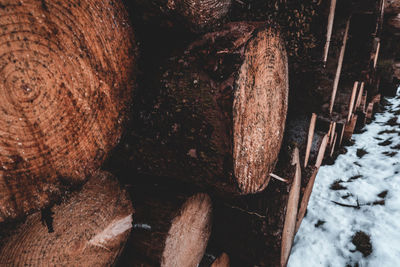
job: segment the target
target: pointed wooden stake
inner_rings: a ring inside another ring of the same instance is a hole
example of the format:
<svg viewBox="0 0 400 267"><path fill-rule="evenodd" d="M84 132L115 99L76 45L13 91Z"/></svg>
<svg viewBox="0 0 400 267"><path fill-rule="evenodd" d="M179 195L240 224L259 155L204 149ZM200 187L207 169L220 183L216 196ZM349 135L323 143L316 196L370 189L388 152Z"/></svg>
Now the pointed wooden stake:
<svg viewBox="0 0 400 267"><path fill-rule="evenodd" d="M351 117L353 113L354 103L357 91L358 85L359 82L357 81L355 82L354 83L353 88L349 104L349 108L348 112L347 121L350 121Z"/></svg>
<svg viewBox="0 0 400 267"><path fill-rule="evenodd" d="M326 134L323 139L321 143L320 148L318 153L316 162L315 166L318 168L320 167L324 158L325 153L328 142L328 134Z"/></svg>
<svg viewBox="0 0 400 267"><path fill-rule="evenodd" d="M309 201L312 191L313 187L319 168L316 168L312 174L307 185L303 195L298 214L297 219L295 230L295 232L297 232L305 215L308 205Z"/></svg>
<svg viewBox="0 0 400 267"><path fill-rule="evenodd" d="M288 202L287 207L284 226L282 236L281 252L280 267L286 267L287 263L289 257L293 242L295 233L296 220L297 216L300 192L301 182L301 167L300 162L299 151L297 147L294 150L293 155L292 164L296 166L295 176L294 177L289 194Z"/></svg>
<svg viewBox="0 0 400 267"><path fill-rule="evenodd" d="M343 139L345 128L346 127L345 124L342 126L342 129L339 141L339 146L341 146Z"/></svg>
<svg viewBox="0 0 400 267"><path fill-rule="evenodd" d="M335 13L336 4L336 0L331 0L330 11L328 18L327 30L326 37L326 42L324 47L323 62L325 68L327 60L330 45L332 32L334 19Z"/></svg>
<svg viewBox="0 0 400 267"><path fill-rule="evenodd" d="M330 130L329 144L331 145L333 141L335 135L336 129L336 122L333 122L331 132Z"/></svg>
<svg viewBox="0 0 400 267"><path fill-rule="evenodd" d="M308 163L310 153L312 145L312 142L314 134L315 127L317 115L314 113L313 113L310 121L310 125L309 127L307 144L305 158L304 167L306 167Z"/></svg>
<svg viewBox="0 0 400 267"><path fill-rule="evenodd" d="M340 77L343 61L346 47L348 35L350 24L350 18L349 18L346 25L346 29L344 34L342 46L340 52L338 64L334 81L332 93L331 97L329 110L330 114L332 113L336 95Z"/></svg>
<svg viewBox="0 0 400 267"><path fill-rule="evenodd" d="M333 143L331 147L330 156L331 158L333 154L335 149L335 145L337 140L337 133L335 133Z"/></svg>
<svg viewBox="0 0 400 267"><path fill-rule="evenodd" d="M354 111L357 111L359 108L361 104L362 99L364 91L364 87L365 83L363 81L360 86L360 90L359 90L356 102L354 109Z"/></svg>
<svg viewBox="0 0 400 267"><path fill-rule="evenodd" d="M377 47L374 60L374 64L373 66L375 70L377 63L380 50L380 40L377 45Z"/></svg>

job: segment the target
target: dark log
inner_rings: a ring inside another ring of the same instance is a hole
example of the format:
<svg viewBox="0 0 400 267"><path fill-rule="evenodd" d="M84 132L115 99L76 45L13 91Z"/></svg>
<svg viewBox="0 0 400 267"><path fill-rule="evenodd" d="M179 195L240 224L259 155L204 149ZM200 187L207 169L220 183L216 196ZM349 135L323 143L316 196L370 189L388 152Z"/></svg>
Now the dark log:
<svg viewBox="0 0 400 267"><path fill-rule="evenodd" d="M178 266L185 267L198 266L204 254L211 231L212 221L212 207L211 198L205 193L193 193L185 188L171 188L171 185L159 184L154 185L144 185L136 186L132 189L135 206L134 227L127 249L120 260L120 266Z"/></svg>
<svg viewBox="0 0 400 267"><path fill-rule="evenodd" d="M233 199L221 201L217 199L215 201L215 221L213 228L212 240L210 242L210 246L216 250L222 250L229 254L231 266L280 266L282 237L289 194L290 185L277 180L272 180L269 185L262 193L251 195L243 196ZM286 155L281 157L277 169L273 171L293 181L295 176L296 168L290 164L291 160L288 153L283 153Z"/></svg>
<svg viewBox="0 0 400 267"><path fill-rule="evenodd" d="M132 30L128 23L126 11L120 1L83 1L73 0L67 1L28 0L24 1L3 1L0 6L0 94L0 187L0 222L5 220L22 216L51 204L56 196L60 195L64 186L82 182L99 167L109 152L119 140L133 85L132 77L135 58Z"/></svg>
<svg viewBox="0 0 400 267"><path fill-rule="evenodd" d="M142 16L144 15L144 20L150 20L159 19L160 16L165 16L175 24L179 23L193 32L200 32L211 29L214 27L226 17L231 7L231 0L207 0L203 1L191 0L136 0L134 1L141 10Z"/></svg>
<svg viewBox="0 0 400 267"><path fill-rule="evenodd" d="M345 126L343 137L343 140L349 141L351 138L354 132L358 117L358 115L353 115L351 119Z"/></svg>
<svg viewBox="0 0 400 267"><path fill-rule="evenodd" d="M201 186L212 186L220 192L239 194L259 192L266 187L270 179L269 175L276 163L282 140L288 104L288 69L286 52L279 34L275 30L263 27L258 23L231 23L220 31L207 34L193 43L178 57L171 58L162 71L161 83L155 80L155 85L143 85L145 92L141 92L142 104L137 105L139 117L135 121L135 137L137 142L133 157L139 172L162 176L175 177L193 182Z"/></svg>
<svg viewBox="0 0 400 267"><path fill-rule="evenodd" d="M2 266L12 266L16 267L23 266L111 266L115 264L116 259L121 252L128 237L132 224L132 217L133 211L132 204L127 193L121 189L118 182L112 175L105 173L98 173L85 184L80 192L75 192L59 205L54 206L50 209L43 210L42 214L36 213L28 216L25 222L21 225L9 236L1 241L0 252L0 262Z"/></svg>

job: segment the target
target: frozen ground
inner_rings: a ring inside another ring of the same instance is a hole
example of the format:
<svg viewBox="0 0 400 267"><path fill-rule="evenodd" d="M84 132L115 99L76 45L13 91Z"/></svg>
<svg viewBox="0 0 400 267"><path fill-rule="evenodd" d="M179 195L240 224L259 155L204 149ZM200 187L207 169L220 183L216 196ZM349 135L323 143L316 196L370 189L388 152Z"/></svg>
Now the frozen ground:
<svg viewBox="0 0 400 267"><path fill-rule="evenodd" d="M387 110L380 114L376 114L375 120L365 127L365 132L353 136L355 144L347 148L348 152L338 157L334 165L321 167L314 186L307 213L296 236L295 241L289 261L288 267L337 266L341 267L350 266L400 266L400 127L398 117L400 113L400 95L396 98L388 99Z"/></svg>

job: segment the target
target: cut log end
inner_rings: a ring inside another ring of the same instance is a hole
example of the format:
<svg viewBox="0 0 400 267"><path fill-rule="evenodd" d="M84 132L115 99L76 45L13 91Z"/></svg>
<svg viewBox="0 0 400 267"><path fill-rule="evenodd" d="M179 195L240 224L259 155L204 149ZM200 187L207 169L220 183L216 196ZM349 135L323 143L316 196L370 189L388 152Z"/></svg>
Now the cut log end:
<svg viewBox="0 0 400 267"><path fill-rule="evenodd" d="M234 173L239 187L243 193L253 193L263 190L269 182L269 173L273 170L279 151L282 139L286 117L288 96L288 73L287 56L280 37L271 30L264 30L257 33L255 37L250 40L246 48L245 59L239 71L234 98L233 108L234 136L233 144L234 166Z"/></svg>
<svg viewBox="0 0 400 267"><path fill-rule="evenodd" d="M211 223L212 205L211 198L206 194L200 193L191 197L183 204L179 215L173 219L165 244L165 248L163 252L161 266L197 266L203 257L211 231Z"/></svg>
<svg viewBox="0 0 400 267"><path fill-rule="evenodd" d="M120 1L50 1L46 0L38 1L29 0L21 2L3 1L0 10L0 40L2 44L0 66L0 127L2 131L0 138L0 221L20 217L50 204L55 195L59 195L62 184L67 183L83 182L94 170L98 168L111 148L116 144L121 132L121 120L125 118L131 91L133 64L134 60L132 34L124 7Z"/></svg>
<svg viewBox="0 0 400 267"><path fill-rule="evenodd" d="M128 238L132 223L133 208L127 193L121 189L115 178L106 173L98 173L85 184L80 192L76 192L66 201L48 210L28 216L25 223L19 226L15 233L3 240L0 250L0 263L10 266L112 266L123 248Z"/></svg>

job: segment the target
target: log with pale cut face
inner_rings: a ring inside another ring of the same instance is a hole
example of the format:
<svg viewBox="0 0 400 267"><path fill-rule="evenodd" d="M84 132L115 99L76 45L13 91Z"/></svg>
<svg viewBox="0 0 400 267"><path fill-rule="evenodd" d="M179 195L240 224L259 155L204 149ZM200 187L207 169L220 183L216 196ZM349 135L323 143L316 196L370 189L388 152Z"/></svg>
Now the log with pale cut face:
<svg viewBox="0 0 400 267"><path fill-rule="evenodd" d="M141 84L137 96L143 103L134 114L134 135L136 142L133 149L134 160L139 172L163 176L176 177L216 191L220 193L235 194L247 194L262 191L269 183L269 174L274 168L282 142L288 102L288 71L286 51L278 31L267 27L261 23L248 23L240 22L228 24L218 31L206 34L172 57L162 66L158 78L153 80L153 84Z"/></svg>
<svg viewBox="0 0 400 267"><path fill-rule="evenodd" d="M98 168L110 150L118 141L132 90L133 64L135 60L133 36L124 7L120 1L29 1L1 1L0 12L0 186L0 222L12 218L19 217L48 205L65 189L71 184L83 182L92 172Z"/></svg>
<svg viewBox="0 0 400 267"><path fill-rule="evenodd" d="M120 186L115 177L107 173L98 172L84 185L81 191L72 193L68 199L42 213L38 212L27 217L26 221L10 234L7 238L3 239L0 248L0 262L2 266L110 266L114 265L128 238L132 225L133 207L128 195Z"/></svg>

